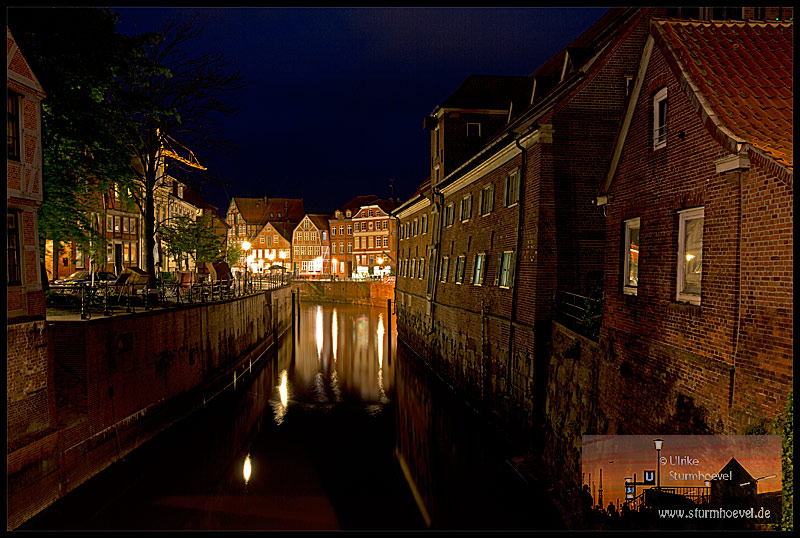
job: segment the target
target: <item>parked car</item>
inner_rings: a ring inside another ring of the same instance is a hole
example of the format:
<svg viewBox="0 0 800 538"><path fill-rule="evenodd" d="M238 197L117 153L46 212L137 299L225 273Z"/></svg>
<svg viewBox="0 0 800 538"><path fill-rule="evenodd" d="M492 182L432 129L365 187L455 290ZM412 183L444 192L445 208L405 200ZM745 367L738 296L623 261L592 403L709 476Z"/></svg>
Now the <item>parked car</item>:
<svg viewBox="0 0 800 538"><path fill-rule="evenodd" d="M79 270L68 276L67 278L54 281L54 285L67 286L73 286L77 287L82 284L91 285L92 281L92 276L88 270ZM114 273L99 271L94 273L94 283L97 284L101 283L114 284L118 278Z"/></svg>

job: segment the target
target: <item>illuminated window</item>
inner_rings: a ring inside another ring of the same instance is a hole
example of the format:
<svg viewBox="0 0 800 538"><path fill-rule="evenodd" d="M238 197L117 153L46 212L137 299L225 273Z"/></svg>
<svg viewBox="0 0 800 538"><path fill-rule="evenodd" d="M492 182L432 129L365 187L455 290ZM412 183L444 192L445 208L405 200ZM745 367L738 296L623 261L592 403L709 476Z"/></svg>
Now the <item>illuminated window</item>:
<svg viewBox="0 0 800 538"><path fill-rule="evenodd" d="M701 303L702 260L704 215L704 207L685 210L679 213L679 226L677 286L677 300L689 302L695 304Z"/></svg>
<svg viewBox="0 0 800 538"><path fill-rule="evenodd" d="M498 258L497 271L495 277L495 285L506 288L513 286L514 278L514 265L515 253L512 251L506 251L499 254Z"/></svg>
<svg viewBox="0 0 800 538"><path fill-rule="evenodd" d="M623 293L636 296L638 288L638 273L640 242L640 218L636 217L625 221L623 253L624 254L623 267Z"/></svg>

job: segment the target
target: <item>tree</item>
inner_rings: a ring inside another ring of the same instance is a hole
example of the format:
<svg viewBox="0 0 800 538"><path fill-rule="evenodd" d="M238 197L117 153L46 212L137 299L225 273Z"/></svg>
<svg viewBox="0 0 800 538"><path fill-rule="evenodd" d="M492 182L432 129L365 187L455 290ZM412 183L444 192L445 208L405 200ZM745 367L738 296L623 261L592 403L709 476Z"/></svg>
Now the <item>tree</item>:
<svg viewBox="0 0 800 538"><path fill-rule="evenodd" d="M227 249L226 256L226 260L229 266L233 266L239 262L244 252L240 245L235 243L229 243Z"/></svg>
<svg viewBox="0 0 800 538"><path fill-rule="evenodd" d="M148 35L143 52L134 65L133 76L125 80L124 90L119 96L126 112L124 141L134 158L134 167L138 175L133 197L143 217L145 270L155 277L153 254L155 224L154 193L166 176L162 149L175 141L200 153L210 151L227 152L234 147L220 135L220 116L234 113L237 109L226 102L230 92L243 87L238 72L228 72L222 57L212 52L193 57L186 51L191 42L199 36L201 31L193 20L183 23L168 19L158 32ZM182 160L170 159L170 166L192 172L192 163L197 161L193 157Z"/></svg>
<svg viewBox="0 0 800 538"><path fill-rule="evenodd" d="M210 214L206 214L196 221L187 216L175 217L170 224L163 225L160 232L168 255L172 256L180 267L181 261L186 262L188 271L188 259L190 258L196 263L218 261L222 255L222 246L223 238L217 235L213 227L212 219Z"/></svg>
<svg viewBox="0 0 800 538"><path fill-rule="evenodd" d="M130 187L134 178L130 165L130 153L120 141L121 110L114 105L114 95L127 66L136 55L137 40L125 38L115 32L116 16L107 9L85 8L9 8L8 23L26 59L48 95L42 103L42 136L44 201L38 211L40 254L44 257L46 240L53 239L54 274L56 278L61 242L75 241L86 256L96 261L105 259L105 244L100 227L92 215L103 211L103 195L115 184Z"/></svg>

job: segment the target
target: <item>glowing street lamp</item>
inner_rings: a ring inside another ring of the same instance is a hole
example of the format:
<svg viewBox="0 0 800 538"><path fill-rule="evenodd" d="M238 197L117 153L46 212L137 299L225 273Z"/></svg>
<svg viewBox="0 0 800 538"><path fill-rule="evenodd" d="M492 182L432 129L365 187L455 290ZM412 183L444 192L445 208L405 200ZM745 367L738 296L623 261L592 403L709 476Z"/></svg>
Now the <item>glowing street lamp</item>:
<svg viewBox="0 0 800 538"><path fill-rule="evenodd" d="M661 464L660 453L663 443L663 439L655 439L654 442L655 448L657 451L657 489L660 493L660 468Z"/></svg>
<svg viewBox="0 0 800 538"><path fill-rule="evenodd" d="M245 257L244 280L244 286L246 291L247 286L248 262L248 253L251 247L251 243L246 240L242 242L241 246L245 253Z"/></svg>

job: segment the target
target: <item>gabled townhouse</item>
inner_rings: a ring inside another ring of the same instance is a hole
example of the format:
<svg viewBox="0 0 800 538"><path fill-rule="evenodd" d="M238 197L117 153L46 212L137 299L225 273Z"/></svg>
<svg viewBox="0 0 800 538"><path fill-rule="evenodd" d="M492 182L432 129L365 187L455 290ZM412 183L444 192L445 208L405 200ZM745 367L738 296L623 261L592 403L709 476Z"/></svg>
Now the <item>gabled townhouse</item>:
<svg viewBox="0 0 800 538"><path fill-rule="evenodd" d="M43 172L41 103L46 97L45 91L30 67L11 32L7 26L7 115L8 135L7 170L7 353L7 392L6 425L8 475L36 465L38 454L53 455L57 442L57 434L53 428L57 423L55 390L53 382L53 356L50 345L50 332L46 321L45 294L43 290L39 247L37 210L43 201Z"/></svg>
<svg viewBox="0 0 800 538"><path fill-rule="evenodd" d="M293 230L297 223L290 221L268 221L259 232L255 241L252 246L252 261L249 269L255 273L266 273L276 266L280 266L287 271L292 271L292 264L291 239Z"/></svg>
<svg viewBox="0 0 800 538"><path fill-rule="evenodd" d="M395 219L391 217L391 213L397 206L397 202L392 199L377 199L360 206L352 218L353 228L355 276L383 276L395 273L396 261L397 224Z"/></svg>
<svg viewBox="0 0 800 538"><path fill-rule="evenodd" d="M282 223L291 226L301 221L304 217L305 213L302 199L282 198L251 198L233 197L226 213L226 222L229 227L227 241L228 245L241 245L246 242L250 244L251 250L257 248L257 238L268 222L273 228L275 224ZM240 263L234 265L232 269L236 272L244 270L246 258L243 254ZM254 259L251 251L247 258Z"/></svg>
<svg viewBox="0 0 800 538"><path fill-rule="evenodd" d="M626 434L658 425L663 433L740 433L769 424L784 408L792 385L793 305L793 25L791 21L716 21L653 19L639 62L637 75L606 177L598 191L597 203L605 215L606 256L601 346L609 350L603 368L623 374L609 377L599 399L610 430ZM646 417L620 395L644 395L657 404Z"/></svg>
<svg viewBox="0 0 800 538"><path fill-rule="evenodd" d="M328 214L306 214L293 231L292 237L293 259L293 271L297 276L312 278L318 278L330 276L330 260L331 262Z"/></svg>
<svg viewBox="0 0 800 538"><path fill-rule="evenodd" d="M340 278L351 278L355 269L353 243L353 217L363 205L378 199L376 195L365 195L355 197L335 211L329 220L331 248L331 275Z"/></svg>

